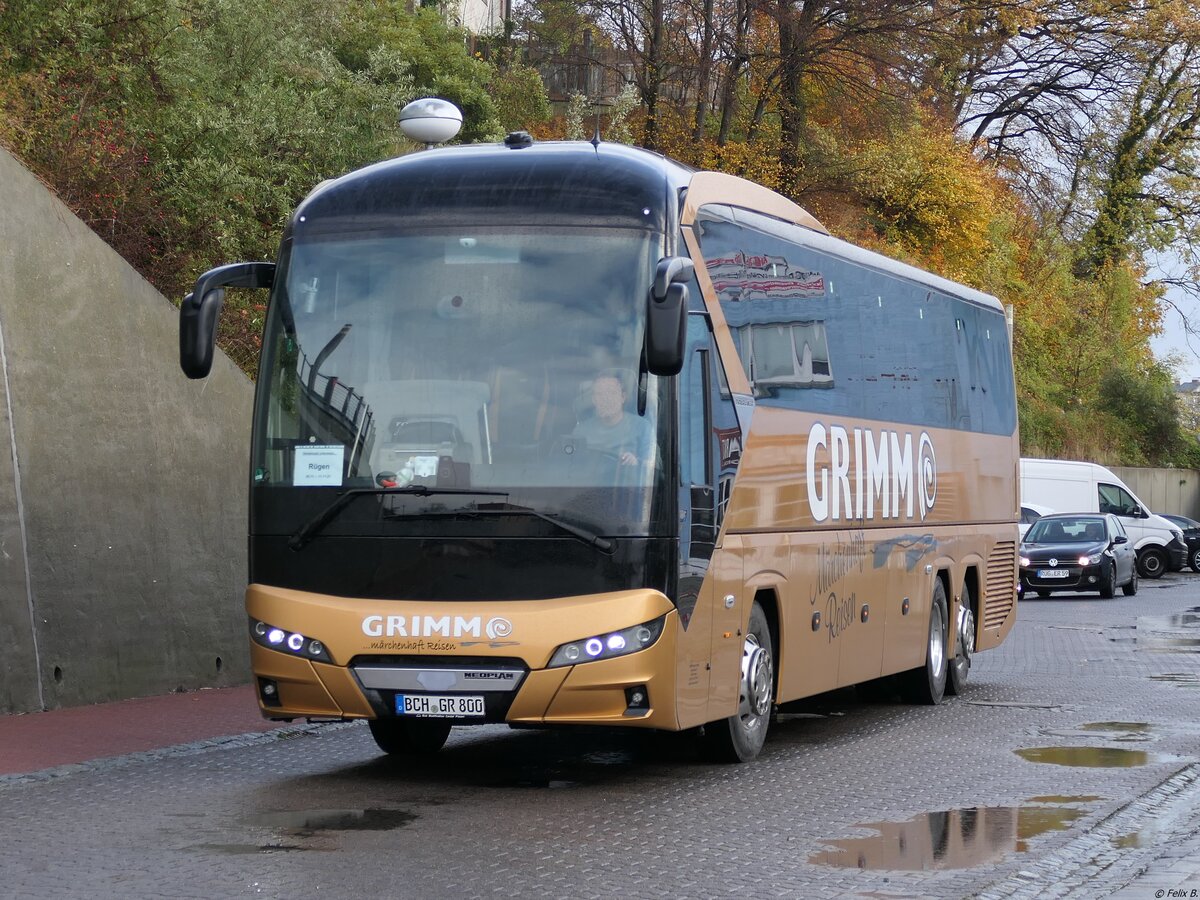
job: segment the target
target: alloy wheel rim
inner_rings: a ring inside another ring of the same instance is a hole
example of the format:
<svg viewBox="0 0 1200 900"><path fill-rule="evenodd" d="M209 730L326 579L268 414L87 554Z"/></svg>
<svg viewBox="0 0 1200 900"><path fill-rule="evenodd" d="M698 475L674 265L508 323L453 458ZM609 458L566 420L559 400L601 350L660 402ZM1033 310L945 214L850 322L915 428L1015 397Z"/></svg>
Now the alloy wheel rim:
<svg viewBox="0 0 1200 900"><path fill-rule="evenodd" d="M753 731L758 725L761 719L769 713L773 687L773 666L769 650L761 645L756 635L749 633L745 638L741 663L741 694L739 706L739 715L747 731Z"/></svg>
<svg viewBox="0 0 1200 900"><path fill-rule="evenodd" d="M972 609L966 606L960 607L958 640L960 664L963 669L969 669L974 649L975 621Z"/></svg>
<svg viewBox="0 0 1200 900"><path fill-rule="evenodd" d="M935 604L931 614L931 623L929 643L929 653L932 664L932 674L935 680L940 678L945 664L945 632L942 606Z"/></svg>

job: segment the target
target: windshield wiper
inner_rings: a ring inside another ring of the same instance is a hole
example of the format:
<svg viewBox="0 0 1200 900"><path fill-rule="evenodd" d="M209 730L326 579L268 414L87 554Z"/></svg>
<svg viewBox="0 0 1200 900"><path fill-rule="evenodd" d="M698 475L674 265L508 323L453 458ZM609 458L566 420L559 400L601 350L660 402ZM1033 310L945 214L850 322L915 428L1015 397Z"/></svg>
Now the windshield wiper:
<svg viewBox="0 0 1200 900"><path fill-rule="evenodd" d="M357 488L351 489L341 494L327 507L299 528L288 540L289 547L293 550L300 550L353 501L361 496L391 494L422 496L459 494L470 495L508 497L509 493L501 491L476 490L468 488L440 488L421 485L410 485L401 487Z"/></svg>
<svg viewBox="0 0 1200 900"><path fill-rule="evenodd" d="M613 542L582 527L549 514L524 506L507 503L491 503L484 505L477 504L469 513L488 515L528 515L549 523L579 539L583 542L605 553L611 554L613 550Z"/></svg>

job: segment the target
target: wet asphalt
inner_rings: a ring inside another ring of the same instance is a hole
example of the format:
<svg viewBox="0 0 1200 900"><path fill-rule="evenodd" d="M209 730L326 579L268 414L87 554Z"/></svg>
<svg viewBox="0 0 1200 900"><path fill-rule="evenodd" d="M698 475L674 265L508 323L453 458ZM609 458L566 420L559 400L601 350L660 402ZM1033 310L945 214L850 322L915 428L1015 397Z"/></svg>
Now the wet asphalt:
<svg viewBox="0 0 1200 900"><path fill-rule="evenodd" d="M977 656L968 692L935 708L907 706L886 690L836 692L799 705L778 717L761 759L744 766L710 765L687 736L601 731L512 730L498 725L456 730L439 756L419 762L382 758L361 724L249 731L224 700L203 736L172 742L164 713L159 738L125 751L0 774L0 895L16 897L849 897L1151 897L1200 887L1200 576L1180 572L1157 582L1143 580L1137 597L1058 596L1021 602L1017 627L1004 646ZM102 715L88 723L100 745L122 717Z"/></svg>

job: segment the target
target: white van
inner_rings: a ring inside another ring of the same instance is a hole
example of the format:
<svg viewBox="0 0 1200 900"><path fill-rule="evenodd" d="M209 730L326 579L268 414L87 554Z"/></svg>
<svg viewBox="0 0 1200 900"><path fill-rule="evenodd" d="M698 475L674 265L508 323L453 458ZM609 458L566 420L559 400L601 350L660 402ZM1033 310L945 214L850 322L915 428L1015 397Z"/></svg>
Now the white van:
<svg viewBox="0 0 1200 900"><path fill-rule="evenodd" d="M1147 578L1158 578L1167 571L1177 571L1186 563L1187 553L1182 532L1168 521L1150 512L1147 506L1113 473L1105 467L1090 462L1021 458L1020 463L1020 492L1022 501L1044 505L1061 512L1112 513L1119 518L1136 550L1139 574Z"/></svg>

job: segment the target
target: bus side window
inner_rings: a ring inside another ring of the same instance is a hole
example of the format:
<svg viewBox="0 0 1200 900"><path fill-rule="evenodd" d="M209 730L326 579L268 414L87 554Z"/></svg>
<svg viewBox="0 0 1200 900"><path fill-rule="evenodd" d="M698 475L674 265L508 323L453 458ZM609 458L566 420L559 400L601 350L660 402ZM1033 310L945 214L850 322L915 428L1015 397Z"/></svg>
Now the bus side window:
<svg viewBox="0 0 1200 900"><path fill-rule="evenodd" d="M705 315L690 315L688 321L687 353L684 372L680 382L681 440L681 510L684 514L684 532L681 536L688 548L686 558L705 561L711 557L722 522L741 452L741 433L732 399L726 387L723 391L724 376L720 358L716 351Z"/></svg>
<svg viewBox="0 0 1200 900"><path fill-rule="evenodd" d="M706 316L690 315L688 319L687 348L684 373L680 381L681 443L681 485L680 508L684 515L684 532L681 536L688 548L684 559L705 560L710 559L715 542L716 528L714 497L712 424L711 408L712 402L710 351L710 338Z"/></svg>

